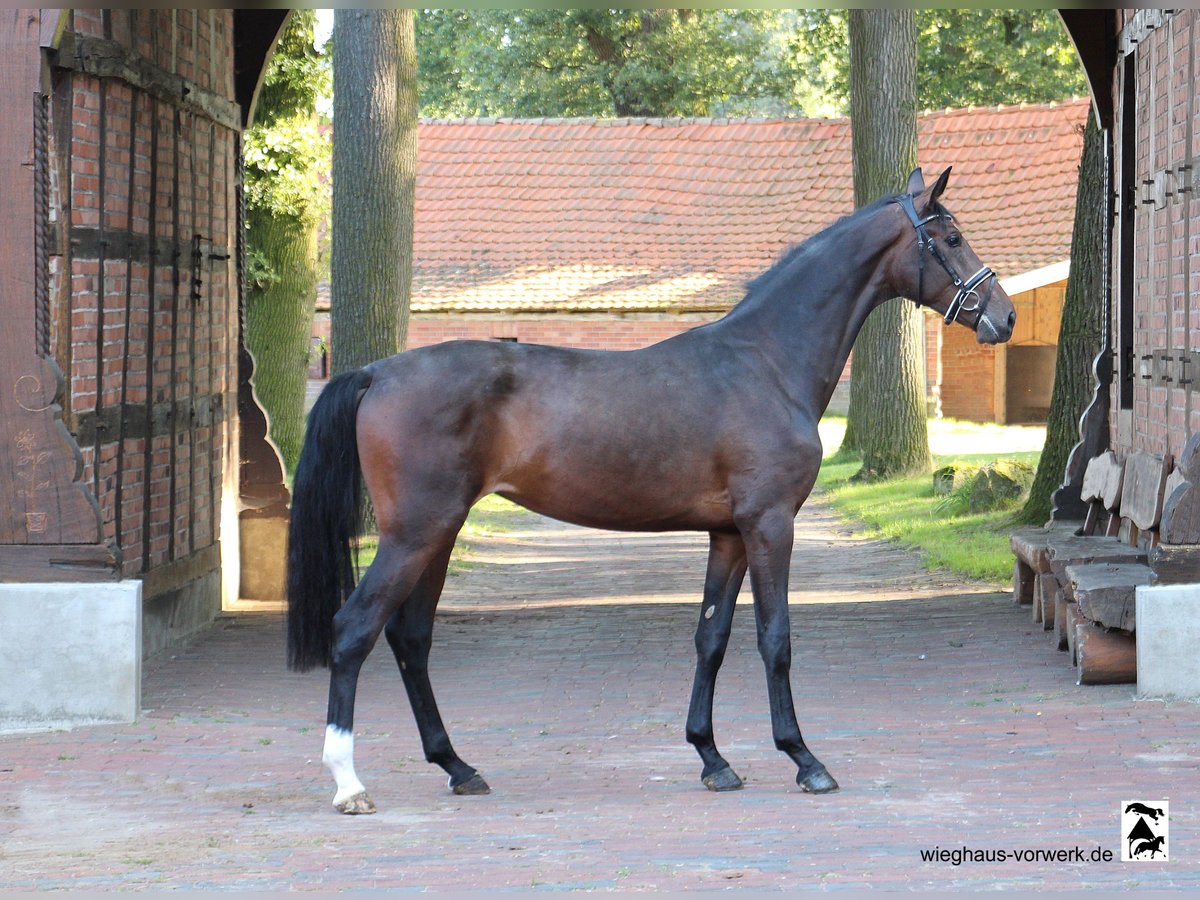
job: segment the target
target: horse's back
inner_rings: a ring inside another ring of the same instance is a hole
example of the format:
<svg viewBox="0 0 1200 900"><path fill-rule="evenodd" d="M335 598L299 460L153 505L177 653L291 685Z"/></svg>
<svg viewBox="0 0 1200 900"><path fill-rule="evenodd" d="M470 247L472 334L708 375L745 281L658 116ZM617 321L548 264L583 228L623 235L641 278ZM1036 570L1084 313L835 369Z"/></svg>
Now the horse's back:
<svg viewBox="0 0 1200 900"><path fill-rule="evenodd" d="M375 480L390 483L380 489L412 490L411 480L462 490L467 502L495 491L538 511L567 521L618 528L714 527L728 522L729 500L719 470L715 407L718 392L704 380L704 367L686 348L659 345L640 351L596 351L504 342L455 341L410 351L372 365L375 379L360 409L359 441L366 471L371 454L394 473Z"/></svg>
<svg viewBox="0 0 1200 900"><path fill-rule="evenodd" d="M369 488L404 493L424 488L453 493L466 505L493 491L551 517L586 525L637 530L711 529L729 527L733 520L732 492L738 479L772 498L794 493L797 507L807 494L820 459L819 439L798 428L782 402L756 374L744 354L729 353L709 332L691 332L637 351L597 351L505 342L455 341L410 351L372 365L374 380L361 405L358 426L360 452ZM387 475L369 474L370 468L390 470Z"/></svg>

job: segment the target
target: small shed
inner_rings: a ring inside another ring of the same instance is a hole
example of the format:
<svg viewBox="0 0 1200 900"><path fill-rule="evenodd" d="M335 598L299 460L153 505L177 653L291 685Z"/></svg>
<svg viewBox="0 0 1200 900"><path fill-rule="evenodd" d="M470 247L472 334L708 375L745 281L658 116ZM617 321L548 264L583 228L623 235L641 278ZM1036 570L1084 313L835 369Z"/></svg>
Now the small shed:
<svg viewBox="0 0 1200 900"><path fill-rule="evenodd" d="M265 62L287 17L287 10L150 9L0 10L0 145L0 311L0 609L0 727L130 718L138 711L141 660L208 623L239 590L239 522L265 510L277 518L287 499L250 386L251 362L241 348L239 305L242 293L241 133L249 119Z"/></svg>
<svg viewBox="0 0 1200 900"><path fill-rule="evenodd" d="M587 119L425 121L420 124L413 297L409 347L464 337L620 349L643 346L719 317L743 296L745 283L766 268L784 251L852 209L850 122L845 119ZM1085 99L1066 103L938 111L919 117L920 159L930 171L954 165L950 202L983 260L997 271L1019 306L1020 330L1009 346L981 347L964 328L944 330L936 316L927 318L929 397L944 415L987 421L1044 421L1052 383L1059 308L1065 284ZM327 313L319 308L317 328L327 327Z"/></svg>

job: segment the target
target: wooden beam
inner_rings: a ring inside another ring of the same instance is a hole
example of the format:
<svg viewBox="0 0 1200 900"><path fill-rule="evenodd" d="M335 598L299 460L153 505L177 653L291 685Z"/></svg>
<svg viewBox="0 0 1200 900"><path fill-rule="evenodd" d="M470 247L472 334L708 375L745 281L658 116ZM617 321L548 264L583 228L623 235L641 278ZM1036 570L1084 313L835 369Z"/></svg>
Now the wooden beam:
<svg viewBox="0 0 1200 900"><path fill-rule="evenodd" d="M1093 564L1068 567L1067 575L1073 586L1074 596L1083 615L1091 621L1103 626L1133 632L1136 627L1136 589L1138 585L1149 585L1153 574L1148 566L1136 564Z"/></svg>
<svg viewBox="0 0 1200 900"><path fill-rule="evenodd" d="M75 35L74 56L67 59L60 57L59 64L74 70L105 79L118 79L178 108L203 117L232 130L240 131L242 126L242 111L236 103L162 68L117 42L89 36Z"/></svg>
<svg viewBox="0 0 1200 900"><path fill-rule="evenodd" d="M221 563L220 546L215 544L187 556L150 570L143 577L143 599L148 600L179 588L218 569ZM133 560L134 567L138 566L139 560Z"/></svg>
<svg viewBox="0 0 1200 900"><path fill-rule="evenodd" d="M120 579L120 555L107 545L93 544L41 544L24 546L0 545L0 582L80 582L115 581Z"/></svg>

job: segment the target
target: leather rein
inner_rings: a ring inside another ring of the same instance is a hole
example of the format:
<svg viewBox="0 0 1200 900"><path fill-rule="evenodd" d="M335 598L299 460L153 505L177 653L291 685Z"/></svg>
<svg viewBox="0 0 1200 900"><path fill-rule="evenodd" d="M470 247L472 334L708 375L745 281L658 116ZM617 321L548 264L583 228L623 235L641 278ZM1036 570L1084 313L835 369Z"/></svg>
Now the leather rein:
<svg viewBox="0 0 1200 900"><path fill-rule="evenodd" d="M934 213L923 218L918 217L912 195L904 194L894 200L904 211L916 231L918 240L918 293L915 302L918 307L923 306L923 280L925 264L925 251L929 251L950 278L957 291L944 316L944 323L948 325L956 321L961 312L974 312L976 316L973 328L978 328L991 297L995 282L990 285L985 295L980 295L979 288L986 282L995 278L995 273L986 265L964 281L940 250L925 226L930 222L947 216L941 213ZM976 298L973 306L967 306L965 302L971 297Z"/></svg>

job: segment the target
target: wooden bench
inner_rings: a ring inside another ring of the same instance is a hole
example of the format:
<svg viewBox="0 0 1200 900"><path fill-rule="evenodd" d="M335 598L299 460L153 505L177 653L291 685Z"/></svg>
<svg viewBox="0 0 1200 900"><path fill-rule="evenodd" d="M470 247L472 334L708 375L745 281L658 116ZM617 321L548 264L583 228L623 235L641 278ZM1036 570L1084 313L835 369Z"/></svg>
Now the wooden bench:
<svg viewBox="0 0 1200 900"><path fill-rule="evenodd" d="M1136 653L1133 635L1136 627L1135 602L1137 585L1152 583L1153 573L1148 564L1150 551L1159 543L1164 500L1184 478L1181 474L1171 473L1171 458L1137 452L1126 463L1120 521L1116 538L1099 538L1091 549L1081 544L1057 547L1051 554L1050 566L1061 587L1055 615L1060 617L1060 648L1064 637L1079 671L1079 684L1133 683L1136 679Z"/></svg>
<svg viewBox="0 0 1200 900"><path fill-rule="evenodd" d="M1044 527L1017 529L1010 537L1010 546L1014 554L1014 601L1023 604L1033 604L1034 622L1043 622L1045 584L1039 582L1039 576L1051 574L1048 552L1052 543L1069 537L1105 533L1113 521L1120 502L1124 471L1112 451L1105 451L1089 461L1082 483L1081 498L1087 506L1085 519L1053 522Z"/></svg>
<svg viewBox="0 0 1200 900"><path fill-rule="evenodd" d="M1067 569L1077 607L1074 640L1080 671L1080 684L1136 682L1136 606L1137 588L1144 585L1193 583L1200 582L1200 489L1200 433L1191 438L1181 454L1178 464L1165 481L1157 530L1150 536L1147 564L1118 564L1108 563L1072 566Z"/></svg>

